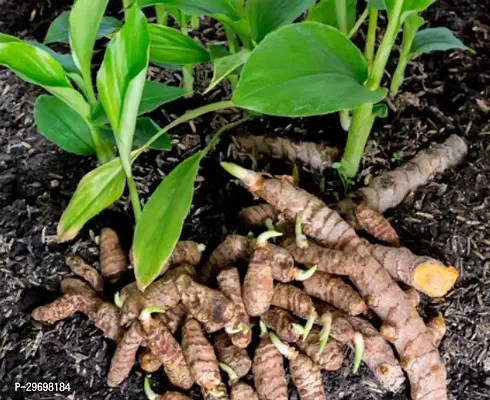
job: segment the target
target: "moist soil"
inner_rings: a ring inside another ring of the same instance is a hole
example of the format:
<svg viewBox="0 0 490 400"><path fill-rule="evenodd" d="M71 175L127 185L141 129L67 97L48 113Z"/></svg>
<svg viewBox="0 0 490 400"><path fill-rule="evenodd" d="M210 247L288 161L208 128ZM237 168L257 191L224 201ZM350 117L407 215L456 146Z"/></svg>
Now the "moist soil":
<svg viewBox="0 0 490 400"><path fill-rule="evenodd" d="M409 65L406 81L398 97L390 100L390 117L377 123L376 132L369 143L357 184L362 185L380 171L396 167L433 141L441 141L453 133L463 136L470 145L469 157L458 169L439 176L387 215L399 233L403 244L418 254L432 256L458 268L461 276L454 289L443 299L424 299L423 314L442 312L449 329L439 349L447 368L450 399L490 399L490 200L490 13L488 1L445 1L439 0L426 16L432 26L449 26L475 53L457 51L425 55ZM81 314L48 327L33 322L29 312L57 297L60 280L71 274L62 257L68 251L73 251L97 265L98 252L96 241L101 227L112 226L123 236L125 247L129 246L133 224L129 203L125 198L87 224L75 241L63 245L52 243L57 223L81 177L95 166L94 160L64 153L37 133L33 119L33 104L40 91L4 69L0 69L0 281L0 399L144 399L142 373L138 366L120 387L110 390L106 384L106 376L115 345L107 339ZM239 209L253 203L252 197L219 167L218 160L232 159L231 140L227 136L204 162L199 174L193 206L184 226L183 237L205 243L211 250L230 232L241 229L236 219ZM236 111L205 117L172 132L173 150L168 153L150 152L142 156L135 168L138 186L145 199L178 162L202 146L208 136L225 122L238 117ZM27 1L1 0L0 31L40 41L52 19L68 6L68 1ZM279 134L342 145L345 139L334 116L301 120L266 118L253 121L245 127L254 134ZM395 394L384 392L364 366L358 375L351 374L352 355L347 351L344 366L339 372L324 374L329 399L409 399L408 386ZM301 169L301 185L332 204L345 193L336 176L328 172L322 177ZM198 96L177 102L152 116L162 124L189 109L230 94L227 86L219 88L205 100ZM70 383L68 391L30 393L14 387L31 382ZM258 160L257 169L278 174L290 174L292 166L280 161ZM207 20L197 37L202 40L221 41L225 36ZM177 85L180 79L178 72L160 72L151 70L153 78ZM210 78L210 70L202 68L195 72L203 86ZM155 390L165 391L165 380L158 374L153 378ZM252 162L245 156L240 162L250 166ZM291 384L290 399L298 399Z"/></svg>

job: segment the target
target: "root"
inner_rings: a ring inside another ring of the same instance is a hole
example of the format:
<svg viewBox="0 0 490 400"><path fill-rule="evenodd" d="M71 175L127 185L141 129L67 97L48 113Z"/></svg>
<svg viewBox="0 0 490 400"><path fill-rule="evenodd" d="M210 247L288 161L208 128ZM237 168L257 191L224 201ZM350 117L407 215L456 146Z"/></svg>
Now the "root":
<svg viewBox="0 0 490 400"><path fill-rule="evenodd" d="M299 161L305 165L322 172L327 168L331 167L333 162L339 159L340 153L337 148L330 147L312 142L300 141L291 141L290 139L279 137L257 136L245 133L234 136L233 140L235 145L239 151L248 153L255 157L261 154L269 155L274 158L282 159L286 159L294 164Z"/></svg>
<svg viewBox="0 0 490 400"><path fill-rule="evenodd" d="M459 274L457 270L453 267L447 267L439 261L429 257L415 255L409 250L405 248L391 248L378 245L372 246L372 254L387 270L394 280L400 281L432 297L442 297L454 286Z"/></svg>

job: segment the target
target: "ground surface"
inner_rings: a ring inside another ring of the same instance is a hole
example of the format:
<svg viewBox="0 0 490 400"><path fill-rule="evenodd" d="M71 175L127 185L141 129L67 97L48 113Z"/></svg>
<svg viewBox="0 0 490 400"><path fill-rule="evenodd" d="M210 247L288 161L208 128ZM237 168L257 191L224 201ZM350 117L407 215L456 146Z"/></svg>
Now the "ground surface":
<svg viewBox="0 0 490 400"><path fill-rule="evenodd" d="M457 266L461 276L454 290L444 299L426 303L425 312L442 311L448 325L448 333L440 348L447 368L450 397L454 399L490 399L490 205L490 10L488 1L438 1L429 14L432 26L446 25L478 53L474 54L457 52L424 56L409 67L410 78L403 87L404 92L393 103L389 118L379 123L364 162L360 182L382 169L394 167L433 140L442 140L453 132L464 136L470 144L470 155L462 167L420 190L390 215L405 245L417 253L431 255ZM49 236L55 234L57 222L80 178L94 166L94 161L63 153L40 136L33 125L32 105L39 91L3 69L0 73L0 282L0 399L143 399L141 373L133 373L118 389L108 390L105 380L114 345L103 337L85 317L77 316L50 327L42 327L31 322L30 310L56 297L60 279L70 274L63 262L63 253L69 249L93 261L97 261L97 248L94 239L102 226L111 225L131 238L128 202L121 202L88 224L77 240L67 245L49 244ZM221 240L225 226L228 231L236 228L235 216L238 210L253 200L219 168L216 159L227 157L228 138L201 169L193 208L184 228L184 236L206 243L211 248ZM197 136L188 125L174 133L175 149L171 154L148 153L135 169L142 193L150 193L166 173L222 121L234 116L222 115L196 121ZM63 1L28 1L0 0L0 31L40 40L52 16L60 12ZM324 376L330 399L409 399L408 390L393 395L381 391L367 370L355 377L349 372L349 356L342 371ZM339 132L328 127L335 125L334 118L316 118L305 121L269 119L252 123L249 128L255 133L285 132L289 135L301 136L303 131L310 139L343 142ZM28 394L14 388L15 383L39 382L69 382L72 390L62 393ZM157 117L162 123L168 115L192 108L202 101L198 98L175 105ZM281 162L259 162L259 168L287 174L291 167ZM303 171L302 184L319 194L319 180ZM334 191L342 190L338 183L327 184L326 201L334 202ZM174 75L166 74L165 80L177 79ZM204 69L199 75L204 79L208 74ZM291 399L298 396L292 390Z"/></svg>

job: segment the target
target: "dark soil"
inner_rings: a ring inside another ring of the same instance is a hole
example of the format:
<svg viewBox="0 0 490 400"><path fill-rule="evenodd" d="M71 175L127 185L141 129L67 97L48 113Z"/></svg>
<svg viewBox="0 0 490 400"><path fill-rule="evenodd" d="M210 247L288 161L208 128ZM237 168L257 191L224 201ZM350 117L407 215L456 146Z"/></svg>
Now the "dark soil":
<svg viewBox="0 0 490 400"><path fill-rule="evenodd" d="M441 353L447 367L450 399L490 399L490 144L490 9L488 1L440 0L430 10L428 18L433 26L448 25L476 54L458 52L426 55L410 65L404 91L392 102L390 117L378 123L377 131L369 145L360 177L360 185L381 170L395 167L432 141L439 141L454 133L464 136L470 145L469 159L457 170L446 174L417 192L389 215L404 244L415 252L433 256L457 267L461 276L454 290L443 300L425 299L424 313L442 312L448 325L448 333L441 346ZM64 153L38 135L33 122L33 102L40 91L3 69L0 73L0 256L0 399L144 399L142 374L138 368L119 388L109 390L105 381L114 344L104 338L84 316L76 316L51 327L34 324L29 315L33 308L56 298L60 279L71 274L63 261L63 254L68 250L76 252L91 262L97 262L96 237L103 226L115 226L129 244L132 222L128 201L124 199L89 223L76 240L66 245L50 243L60 216L81 177L96 165L94 160ZM219 168L217 160L229 158L229 139L225 139L203 164L192 209L184 227L184 237L200 241L212 248L222 239L224 234L237 228L236 214L243 206L253 203L251 197ZM235 117L229 113L195 120L196 133L189 124L173 132L174 150L170 153L149 153L140 159L135 171L141 192L147 197L166 174L225 121ZM27 1L1 0L0 31L25 37L41 39L49 23L66 5L67 1ZM357 376L350 373L350 354L342 371L324 375L330 399L409 399L408 388L395 395L380 390L373 377L364 367ZM254 133L284 133L290 136L341 143L345 140L341 132L330 127L337 126L335 116L304 120L268 119L255 121L247 127ZM320 195L320 184L326 182L325 201L333 203L338 192L342 196L342 185L332 176L318 177L303 170L301 185ZM67 392L28 393L14 387L16 383L23 385L29 382L61 382L71 384ZM154 116L161 122L201 103L202 99L180 101ZM258 168L276 173L290 173L291 166L278 161L259 161ZM177 83L178 73L154 74ZM204 36L218 37L210 25ZM209 71L201 69L199 79L209 78ZM226 96L226 88L211 96ZM297 399L293 389L290 398Z"/></svg>

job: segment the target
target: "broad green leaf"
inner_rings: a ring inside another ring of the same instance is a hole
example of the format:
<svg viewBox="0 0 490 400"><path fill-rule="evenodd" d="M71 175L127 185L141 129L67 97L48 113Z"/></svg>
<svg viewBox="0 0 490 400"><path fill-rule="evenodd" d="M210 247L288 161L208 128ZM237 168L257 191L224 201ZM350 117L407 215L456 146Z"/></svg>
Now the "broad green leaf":
<svg viewBox="0 0 490 400"><path fill-rule="evenodd" d="M70 11L65 11L58 16L51 24L44 40L44 44L61 43L69 44L69 21ZM120 21L113 17L103 17L96 36L96 41L120 29L122 25Z"/></svg>
<svg viewBox="0 0 490 400"><path fill-rule="evenodd" d="M428 28L417 32L413 41L410 51L411 55L413 56L433 51L444 51L452 49L461 49L465 50L468 49L450 30L444 27L440 27L438 28Z"/></svg>
<svg viewBox="0 0 490 400"><path fill-rule="evenodd" d="M137 118L137 121L133 141L133 148L143 146L152 137L161 130L160 126L150 118L146 117ZM166 132L150 145L150 148L158 150L171 150L171 142L170 137ZM116 144L113 132L109 125L106 125L101 128L100 133L102 139L114 144Z"/></svg>
<svg viewBox="0 0 490 400"><path fill-rule="evenodd" d="M78 68L75 63L71 54L62 54L55 51L43 44L35 41L30 41L28 40L25 42L33 45L49 53L62 67L65 72L70 73L75 73L79 74L80 72Z"/></svg>
<svg viewBox="0 0 490 400"><path fill-rule="evenodd" d="M62 216L57 228L58 240L61 242L69 241L75 237L85 224L89 220L119 199L123 193L125 186L125 175L121 163L119 159L115 159L93 170L83 177Z"/></svg>
<svg viewBox="0 0 490 400"><path fill-rule="evenodd" d="M162 4L175 7L187 14L195 16L209 16L215 14L222 14L234 20L238 19L240 17L239 13L235 8L232 0L138 0L139 7L144 7L157 4Z"/></svg>
<svg viewBox="0 0 490 400"><path fill-rule="evenodd" d="M80 70L82 75L87 85L92 84L91 75L91 61L98 30L105 12L109 0L76 0L70 13L69 18L69 40L72 53L76 64Z"/></svg>
<svg viewBox="0 0 490 400"><path fill-rule="evenodd" d="M210 91L224 79L229 75L233 73L236 69L246 63L251 53L245 49L237 53L218 58L213 61L213 77L211 82L207 89L205 90L204 94Z"/></svg>
<svg viewBox="0 0 490 400"><path fill-rule="evenodd" d="M56 97L45 95L37 97L34 108L34 116L37 127L40 133L49 140L56 144L65 151L79 155L89 155L96 154L89 127L83 118L69 106Z"/></svg>
<svg viewBox="0 0 490 400"><path fill-rule="evenodd" d="M136 227L133 244L135 274L138 285L142 290L149 285L158 275L162 267L170 256L181 234L184 222L191 206L194 190L194 184L198 171L203 152L199 152L179 164L163 181L154 192L145 206L139 222Z"/></svg>
<svg viewBox="0 0 490 400"><path fill-rule="evenodd" d="M152 111L164 104L171 102L189 93L190 92L177 87L172 87L162 83L146 80L144 86L138 113L139 115L147 113Z"/></svg>
<svg viewBox="0 0 490 400"><path fill-rule="evenodd" d="M426 9L436 1L434 0L403 0L402 10L399 23L400 23L400 28L407 16L413 13L418 13ZM386 8L388 12L389 17L395 5L398 0L384 0Z"/></svg>
<svg viewBox="0 0 490 400"><path fill-rule="evenodd" d="M188 36L175 29L163 25L150 24L149 28L151 40L150 53L150 58L152 62L167 64L175 64L180 65L204 63L210 61L210 56L207 50L198 43Z"/></svg>
<svg viewBox="0 0 490 400"><path fill-rule="evenodd" d="M242 71L238 85L232 99L233 103L239 107L272 115L287 116L305 116L320 115L346 109L354 109L365 103L376 103L384 99L384 93L379 91L375 92L367 90L363 85L367 78L368 72L365 59L357 47L335 28L314 22L305 22L284 27L269 35L256 47Z"/></svg>
<svg viewBox="0 0 490 400"><path fill-rule="evenodd" d="M314 4L316 0L247 0L245 6L245 18L249 21L251 28L251 37L257 42L262 41L266 35L285 25L290 24L300 16Z"/></svg>
<svg viewBox="0 0 490 400"><path fill-rule="evenodd" d="M22 41L9 39L8 35L2 35L0 43L0 65L4 65L12 70L21 78L29 82L42 87L51 93L60 98L78 112L82 117L87 118L90 114L90 109L83 96L72 87L65 74L62 67L48 52L33 45Z"/></svg>
<svg viewBox="0 0 490 400"><path fill-rule="evenodd" d="M336 1L334 0L323 0L319 3L318 3L311 8L307 16L306 21L313 21L328 25L335 27L339 30L339 25L337 20ZM346 11L347 33L354 27L356 20L356 10L357 0L346 0Z"/></svg>
<svg viewBox="0 0 490 400"><path fill-rule="evenodd" d="M135 125L144 85L148 66L149 40L148 26L144 15L137 6L133 5L127 12L127 21L120 31L114 35L107 49L97 77L97 86L101 102L115 135L122 163L127 174L131 174L130 155Z"/></svg>
<svg viewBox="0 0 490 400"><path fill-rule="evenodd" d="M385 118L388 116L388 108L385 103L378 103L373 106L373 109L372 114L376 116L376 117Z"/></svg>
<svg viewBox="0 0 490 400"><path fill-rule="evenodd" d="M4 43L15 42L22 43L22 40L14 36L6 34L0 33L0 43Z"/></svg>

